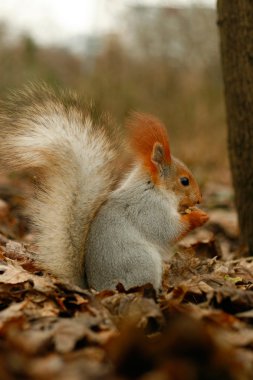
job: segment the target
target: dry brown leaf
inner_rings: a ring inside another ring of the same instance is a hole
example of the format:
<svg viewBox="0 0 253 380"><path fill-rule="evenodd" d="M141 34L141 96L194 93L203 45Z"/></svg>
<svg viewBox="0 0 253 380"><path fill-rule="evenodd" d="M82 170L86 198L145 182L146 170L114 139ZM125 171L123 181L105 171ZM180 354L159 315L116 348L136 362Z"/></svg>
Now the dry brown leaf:
<svg viewBox="0 0 253 380"><path fill-rule="evenodd" d="M44 277L38 276L28 272L19 265L13 261L7 258L7 262L0 264L0 283L11 284L18 284L26 282L30 282L32 284L33 288L39 291L46 293L50 293L55 287L53 283L48 279L50 278L45 279Z"/></svg>

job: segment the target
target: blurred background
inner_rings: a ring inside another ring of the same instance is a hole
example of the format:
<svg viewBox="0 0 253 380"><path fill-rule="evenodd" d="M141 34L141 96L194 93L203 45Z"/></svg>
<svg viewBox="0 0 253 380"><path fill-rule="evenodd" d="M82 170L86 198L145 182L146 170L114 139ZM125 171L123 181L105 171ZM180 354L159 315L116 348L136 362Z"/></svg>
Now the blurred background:
<svg viewBox="0 0 253 380"><path fill-rule="evenodd" d="M212 182L218 182L225 185L230 183L226 145L226 132L219 53L219 45L216 19L215 0L194 2L189 1L79 0L0 0L0 98L10 89L17 88L30 81L44 81L53 86L67 87L86 94L89 99L94 99L103 110L110 112L115 120L123 125L125 119L131 110L153 113L166 123L169 132L173 153L186 162L193 170L202 185Z"/></svg>

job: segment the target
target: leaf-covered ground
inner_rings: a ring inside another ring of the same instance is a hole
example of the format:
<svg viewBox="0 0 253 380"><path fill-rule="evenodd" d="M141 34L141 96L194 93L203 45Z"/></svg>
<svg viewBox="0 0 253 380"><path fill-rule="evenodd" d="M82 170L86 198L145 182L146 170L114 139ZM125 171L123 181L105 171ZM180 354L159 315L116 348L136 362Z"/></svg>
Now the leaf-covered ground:
<svg viewBox="0 0 253 380"><path fill-rule="evenodd" d="M205 192L211 222L184 239L171 255L165 258L163 283L165 291L157 296L149 285L127 292L119 285L118 291L106 291L99 293L85 290L63 283L42 271L36 264L36 248L30 243L31 237L25 218L20 218L19 209L23 204L19 189L16 193L8 182L0 186L0 367L0 380L27 379L38 380L121 379L162 380L204 380L253 379L253 258L242 257L243 253L239 248L236 216L231 203L231 189L212 185ZM26 243L17 242L21 237Z"/></svg>

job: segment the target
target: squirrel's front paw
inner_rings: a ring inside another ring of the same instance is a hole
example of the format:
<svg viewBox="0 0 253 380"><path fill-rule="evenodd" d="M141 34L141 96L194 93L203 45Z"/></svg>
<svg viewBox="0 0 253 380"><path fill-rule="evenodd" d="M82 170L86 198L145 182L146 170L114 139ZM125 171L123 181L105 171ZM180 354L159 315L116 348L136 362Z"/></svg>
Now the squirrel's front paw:
<svg viewBox="0 0 253 380"><path fill-rule="evenodd" d="M190 208L184 211L186 212L182 215L183 220L189 224L190 230L194 229L201 226L208 221L209 217L205 212L200 209L196 208Z"/></svg>

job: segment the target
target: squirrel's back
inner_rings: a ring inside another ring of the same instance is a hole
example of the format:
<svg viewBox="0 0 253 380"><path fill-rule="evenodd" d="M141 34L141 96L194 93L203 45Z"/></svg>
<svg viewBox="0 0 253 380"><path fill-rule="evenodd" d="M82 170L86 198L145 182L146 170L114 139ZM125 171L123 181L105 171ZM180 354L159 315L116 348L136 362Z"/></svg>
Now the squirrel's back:
<svg viewBox="0 0 253 380"><path fill-rule="evenodd" d="M79 285L83 285L84 277L84 246L90 223L100 206L107 198L115 182L115 160L119 158L118 147L118 138L108 129L109 120L97 112L93 106L89 106L74 94L69 92L60 92L56 93L44 86L34 86L16 93L5 102L1 104L0 113L0 166L12 171L27 170L35 176L36 182L36 198L31 202L30 213L32 220L36 227L40 252L39 259L47 269L56 275Z"/></svg>

